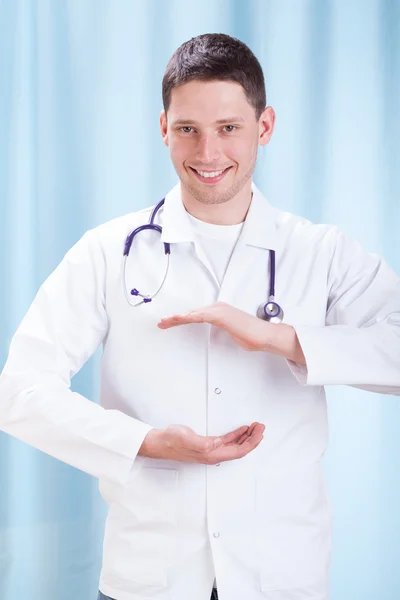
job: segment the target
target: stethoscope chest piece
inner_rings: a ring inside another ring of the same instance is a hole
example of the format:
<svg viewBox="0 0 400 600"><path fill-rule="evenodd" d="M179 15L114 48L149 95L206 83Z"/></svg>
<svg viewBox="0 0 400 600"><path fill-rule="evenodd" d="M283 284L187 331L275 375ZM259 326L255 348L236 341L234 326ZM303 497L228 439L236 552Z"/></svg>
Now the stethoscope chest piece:
<svg viewBox="0 0 400 600"><path fill-rule="evenodd" d="M273 323L281 323L284 317L284 313L282 308L280 306L275 300L274 296L271 295L267 303L264 303L260 305L257 311L257 317L263 320Z"/></svg>

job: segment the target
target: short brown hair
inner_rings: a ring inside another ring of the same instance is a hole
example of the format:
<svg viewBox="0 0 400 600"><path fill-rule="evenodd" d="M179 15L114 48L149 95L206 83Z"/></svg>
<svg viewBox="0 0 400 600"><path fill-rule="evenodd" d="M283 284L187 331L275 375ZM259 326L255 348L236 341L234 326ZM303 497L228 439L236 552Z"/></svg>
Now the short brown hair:
<svg viewBox="0 0 400 600"><path fill-rule="evenodd" d="M264 77L260 63L248 46L239 40L228 35L215 33L213 34L202 34L183 43L174 53L168 62L162 82L162 97L164 109L166 114L170 105L172 89L186 83L195 80L211 81L216 80L225 80L237 82L241 85L249 102L255 110L257 122L266 106L266 95Z"/></svg>

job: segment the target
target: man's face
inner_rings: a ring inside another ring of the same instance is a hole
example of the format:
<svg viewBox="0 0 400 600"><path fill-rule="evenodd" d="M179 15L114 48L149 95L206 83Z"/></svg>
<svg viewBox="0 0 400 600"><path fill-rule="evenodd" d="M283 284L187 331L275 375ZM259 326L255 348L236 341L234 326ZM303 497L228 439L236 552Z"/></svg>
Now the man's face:
<svg viewBox="0 0 400 600"><path fill-rule="evenodd" d="M172 89L171 101L167 116L163 110L160 117L160 125L164 143L169 147L171 159L182 184L195 199L204 204L219 204L229 201L248 183L249 187L256 164L258 145L267 144L272 134L275 114L271 107L266 108L257 122L254 107L249 104L241 85L230 81L206 81L196 80ZM215 176L207 177L212 172Z"/></svg>

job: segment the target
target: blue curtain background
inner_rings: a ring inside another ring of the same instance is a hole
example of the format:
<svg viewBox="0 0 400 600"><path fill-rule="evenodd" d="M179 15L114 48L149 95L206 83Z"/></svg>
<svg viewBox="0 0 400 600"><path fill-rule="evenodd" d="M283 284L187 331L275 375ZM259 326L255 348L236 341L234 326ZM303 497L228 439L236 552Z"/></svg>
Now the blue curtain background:
<svg viewBox="0 0 400 600"><path fill-rule="evenodd" d="M367 250L380 254L400 273L400 158L400 2L395 0L203 0L194 4L181 0L0 0L0 298L0 368L6 360L9 341L41 284L84 231L119 215L156 203L176 183L176 175L160 137L161 81L169 57L183 41L204 32L224 32L239 38L252 48L264 68L268 102L277 113L276 129L270 144L261 150L254 180L273 204L317 222L334 224L361 242ZM106 508L94 478L0 432L0 597L4 600L94 600L97 596ZM399 541L400 535L400 407L398 398L341 387L327 387L331 435L325 466L334 511L331 600L394 600L400 597ZM72 387L97 403L99 351L74 378Z"/></svg>

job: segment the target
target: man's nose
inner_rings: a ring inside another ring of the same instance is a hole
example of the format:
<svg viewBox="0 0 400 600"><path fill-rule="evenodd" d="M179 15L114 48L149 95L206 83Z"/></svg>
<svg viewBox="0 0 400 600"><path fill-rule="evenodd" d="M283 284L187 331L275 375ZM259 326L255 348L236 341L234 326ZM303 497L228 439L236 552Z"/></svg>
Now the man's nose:
<svg viewBox="0 0 400 600"><path fill-rule="evenodd" d="M220 146L219 141L215 135L211 134L204 134L199 137L197 149L197 159L206 165L211 163L215 164L215 162L219 159L220 153Z"/></svg>

